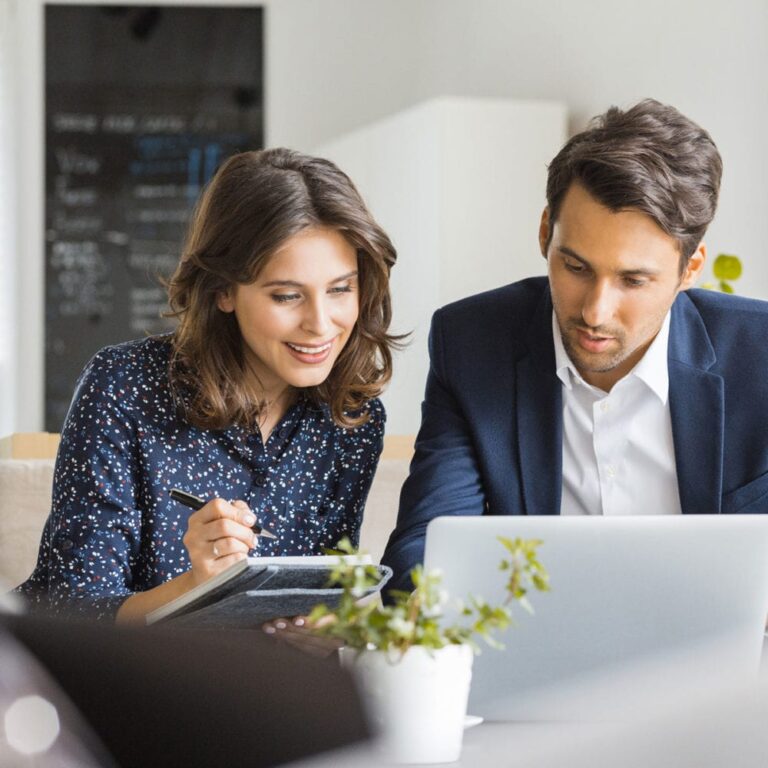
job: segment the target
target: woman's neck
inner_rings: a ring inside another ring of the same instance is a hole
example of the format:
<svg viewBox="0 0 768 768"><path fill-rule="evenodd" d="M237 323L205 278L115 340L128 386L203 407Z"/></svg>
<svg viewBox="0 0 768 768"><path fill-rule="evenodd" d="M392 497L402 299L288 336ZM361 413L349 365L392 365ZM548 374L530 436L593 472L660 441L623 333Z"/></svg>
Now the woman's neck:
<svg viewBox="0 0 768 768"><path fill-rule="evenodd" d="M296 400L297 396L297 390L290 386L286 385L278 391L265 392L260 400L263 404L258 417L258 425L264 444L268 440L271 433Z"/></svg>

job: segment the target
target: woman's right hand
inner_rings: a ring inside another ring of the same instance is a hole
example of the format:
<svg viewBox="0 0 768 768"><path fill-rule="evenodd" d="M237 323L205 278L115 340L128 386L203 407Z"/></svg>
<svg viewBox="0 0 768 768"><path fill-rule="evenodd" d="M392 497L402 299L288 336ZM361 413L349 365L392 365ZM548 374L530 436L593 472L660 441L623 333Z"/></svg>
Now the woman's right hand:
<svg viewBox="0 0 768 768"><path fill-rule="evenodd" d="M256 547L258 538L250 528L257 520L245 502L238 500L231 503L221 498L211 500L189 517L187 531L182 540L188 552L192 566L191 571L195 585L199 584L238 561L246 558L250 550Z"/></svg>

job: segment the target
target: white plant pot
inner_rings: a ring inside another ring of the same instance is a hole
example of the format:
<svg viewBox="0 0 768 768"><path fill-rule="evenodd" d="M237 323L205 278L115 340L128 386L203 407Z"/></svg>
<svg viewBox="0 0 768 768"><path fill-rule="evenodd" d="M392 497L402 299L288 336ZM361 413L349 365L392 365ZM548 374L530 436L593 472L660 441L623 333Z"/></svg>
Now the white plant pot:
<svg viewBox="0 0 768 768"><path fill-rule="evenodd" d="M342 665L350 669L358 681L375 726L379 730L377 744L387 760L398 763L444 763L457 761L460 755L471 676L473 653L469 646L451 645L431 652L419 646L412 647L404 654L342 648L340 652Z"/></svg>

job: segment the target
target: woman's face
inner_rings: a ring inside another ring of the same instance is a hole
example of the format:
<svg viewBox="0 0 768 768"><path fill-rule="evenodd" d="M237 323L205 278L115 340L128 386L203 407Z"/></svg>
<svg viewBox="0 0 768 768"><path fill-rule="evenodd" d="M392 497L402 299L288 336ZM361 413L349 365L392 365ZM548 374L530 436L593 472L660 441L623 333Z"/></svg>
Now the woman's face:
<svg viewBox="0 0 768 768"><path fill-rule="evenodd" d="M264 397L270 400L288 386L300 388L318 385L326 379L354 328L359 310L357 258L356 250L335 229L306 229L285 241L265 265L255 282L247 285L236 284L219 297L218 306L223 312L234 312L246 347L246 356L264 388Z"/></svg>

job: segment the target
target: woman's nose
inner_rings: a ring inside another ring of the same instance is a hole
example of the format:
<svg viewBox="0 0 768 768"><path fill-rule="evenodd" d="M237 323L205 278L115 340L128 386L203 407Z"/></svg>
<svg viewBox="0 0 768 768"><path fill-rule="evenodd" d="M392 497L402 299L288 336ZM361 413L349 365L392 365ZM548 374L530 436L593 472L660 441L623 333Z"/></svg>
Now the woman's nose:
<svg viewBox="0 0 768 768"><path fill-rule="evenodd" d="M322 336L326 335L331 325L328 309L322 300L307 301L305 312L302 323L302 328L316 336Z"/></svg>

